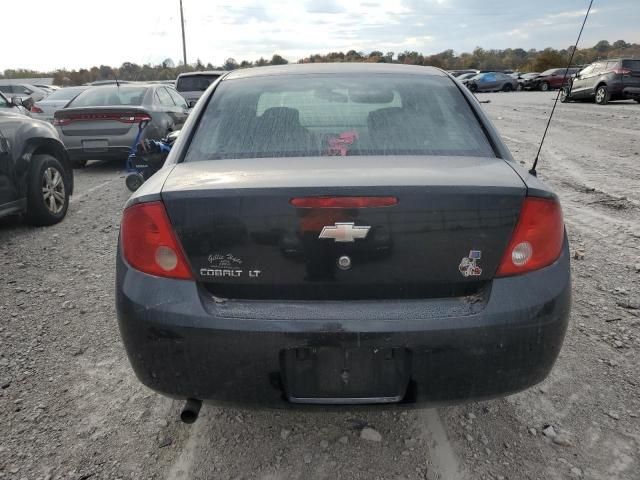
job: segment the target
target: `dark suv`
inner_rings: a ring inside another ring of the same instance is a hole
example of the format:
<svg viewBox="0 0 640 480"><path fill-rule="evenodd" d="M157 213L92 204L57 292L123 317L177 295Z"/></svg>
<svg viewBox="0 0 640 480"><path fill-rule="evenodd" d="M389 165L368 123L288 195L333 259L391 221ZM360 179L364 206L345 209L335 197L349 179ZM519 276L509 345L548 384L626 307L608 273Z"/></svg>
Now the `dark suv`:
<svg viewBox="0 0 640 480"><path fill-rule="evenodd" d="M594 99L597 104L603 105L613 100L633 99L640 103L640 59L610 59L595 62L576 74L571 83L570 87L564 88L561 94L561 101Z"/></svg>

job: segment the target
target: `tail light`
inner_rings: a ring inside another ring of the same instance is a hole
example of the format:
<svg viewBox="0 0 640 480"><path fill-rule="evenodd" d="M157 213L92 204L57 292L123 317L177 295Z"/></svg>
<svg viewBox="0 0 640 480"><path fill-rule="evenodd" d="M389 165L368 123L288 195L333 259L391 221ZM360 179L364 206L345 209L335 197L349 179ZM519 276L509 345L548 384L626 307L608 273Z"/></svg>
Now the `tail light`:
<svg viewBox="0 0 640 480"><path fill-rule="evenodd" d="M564 227L561 208L557 201L547 199L527 197L523 203L519 219L496 275L500 277L516 275L532 271L548 266L558 259L561 253L564 240Z"/></svg>
<svg viewBox="0 0 640 480"><path fill-rule="evenodd" d="M121 227L121 243L125 260L135 269L154 276L188 280L193 278L188 262L179 241L176 237L162 202L151 202L138 204L128 208L124 212Z"/></svg>
<svg viewBox="0 0 640 480"><path fill-rule="evenodd" d="M396 205L399 200L395 197L374 197L342 196L321 196L317 197L306 197L294 198L290 200L290 204L298 208L315 208L319 209L326 208L369 208L386 207Z"/></svg>
<svg viewBox="0 0 640 480"><path fill-rule="evenodd" d="M630 75L632 72L632 70L620 67L619 67L612 70L614 73L624 75Z"/></svg>
<svg viewBox="0 0 640 480"><path fill-rule="evenodd" d="M128 124L137 124L143 121L151 121L152 117L148 114L144 112L107 112L103 113L88 113L66 114L54 117L54 125L59 126L64 126L76 121L93 121L108 120L117 121Z"/></svg>
<svg viewBox="0 0 640 480"><path fill-rule="evenodd" d="M30 112L33 113L43 113L43 110L39 107L34 105L30 108Z"/></svg>
<svg viewBox="0 0 640 480"><path fill-rule="evenodd" d="M134 115L123 115L116 119L124 123L139 123L142 121L151 121L151 116L147 114L141 113L137 113Z"/></svg>

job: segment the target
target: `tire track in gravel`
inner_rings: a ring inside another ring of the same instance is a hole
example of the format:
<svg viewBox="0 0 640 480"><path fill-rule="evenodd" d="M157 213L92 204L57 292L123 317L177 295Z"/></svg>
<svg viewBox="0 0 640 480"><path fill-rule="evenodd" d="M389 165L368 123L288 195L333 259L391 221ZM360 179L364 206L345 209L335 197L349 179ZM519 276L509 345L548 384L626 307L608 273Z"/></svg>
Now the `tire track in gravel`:
<svg viewBox="0 0 640 480"><path fill-rule="evenodd" d="M399 411L395 409L376 410L360 409L345 411L333 409L249 411L205 405L200 418L195 425L188 427L187 438L169 470L167 480L222 478L247 478L264 480L311 479L384 479L389 478L431 480L441 479L463 480L463 473L439 416L436 410ZM365 425L373 427L382 434L382 442L373 442L359 438L360 429Z"/></svg>

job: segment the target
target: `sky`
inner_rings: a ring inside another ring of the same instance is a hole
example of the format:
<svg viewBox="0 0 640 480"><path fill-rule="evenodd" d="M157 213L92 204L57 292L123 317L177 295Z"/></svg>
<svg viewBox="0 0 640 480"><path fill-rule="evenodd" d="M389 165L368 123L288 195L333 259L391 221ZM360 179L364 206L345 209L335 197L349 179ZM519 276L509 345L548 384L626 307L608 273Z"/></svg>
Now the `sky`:
<svg viewBox="0 0 640 480"><path fill-rule="evenodd" d="M229 56L239 61L269 58L276 52L292 62L311 54L353 49L367 53L373 50L400 52L408 50L431 55L450 48L458 53L472 50L478 46L485 48L566 48L574 43L589 0L267 0L183 0L185 19L188 63L193 63L199 58L204 63L222 64ZM28 68L44 71L66 68L71 69L103 64L117 66L126 61L157 64L170 57L177 63L182 57L179 8L179 0L30 0L26 21L15 20L23 17L12 14L0 30L0 70L11 68ZM592 46L601 39L640 42L640 0L595 0L580 46Z"/></svg>

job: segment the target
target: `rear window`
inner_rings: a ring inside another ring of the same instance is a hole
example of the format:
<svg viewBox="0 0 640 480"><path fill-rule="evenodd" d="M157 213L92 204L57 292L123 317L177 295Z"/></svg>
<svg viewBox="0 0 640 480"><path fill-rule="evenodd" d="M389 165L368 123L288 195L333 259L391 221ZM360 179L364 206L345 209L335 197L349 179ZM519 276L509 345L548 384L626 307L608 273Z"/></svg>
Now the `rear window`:
<svg viewBox="0 0 640 480"><path fill-rule="evenodd" d="M623 68L629 69L635 72L640 72L640 60L623 60L622 65Z"/></svg>
<svg viewBox="0 0 640 480"><path fill-rule="evenodd" d="M122 105L127 106L140 106L147 91L147 87L140 87L120 86L114 85L112 86L104 86L94 87L84 91L75 98L67 107L116 106Z"/></svg>
<svg viewBox="0 0 640 480"><path fill-rule="evenodd" d="M65 100L69 100L73 98L86 89L72 88L62 88L64 89L56 90L46 98L47 101L52 100L60 101Z"/></svg>
<svg viewBox="0 0 640 480"><path fill-rule="evenodd" d="M210 75L204 75L182 76L177 80L176 87L177 91L182 92L201 91L205 91L209 86L212 83L220 77L220 74L212 74Z"/></svg>
<svg viewBox="0 0 640 480"><path fill-rule="evenodd" d="M458 155L491 157L495 155L478 120L456 85L448 77L408 75L298 75L250 78L224 81L219 86L201 118L186 156L186 161L240 158L347 155Z"/></svg>

